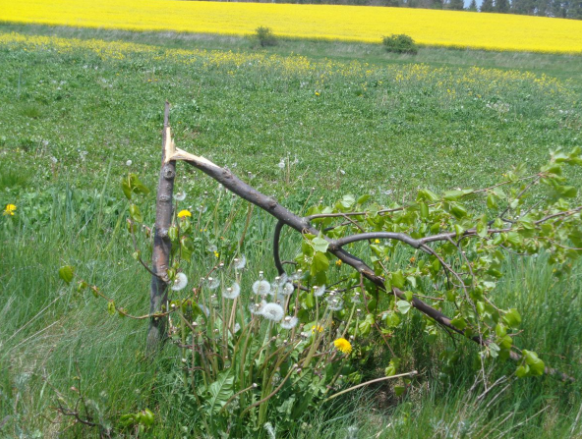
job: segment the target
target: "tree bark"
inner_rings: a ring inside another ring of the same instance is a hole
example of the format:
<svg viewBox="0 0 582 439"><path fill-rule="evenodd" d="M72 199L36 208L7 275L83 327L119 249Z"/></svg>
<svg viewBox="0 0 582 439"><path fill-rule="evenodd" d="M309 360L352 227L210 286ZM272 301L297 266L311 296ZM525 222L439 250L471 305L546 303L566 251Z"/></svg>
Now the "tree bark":
<svg viewBox="0 0 582 439"><path fill-rule="evenodd" d="M167 271L170 263L171 243L168 233L172 221L173 207L172 203L174 182L176 171L176 162L169 159L169 153L172 148L172 141L169 123L169 102L165 103L164 126L162 136L162 148L161 167L158 184L156 204L156 220L154 228L154 239L152 259L152 270L154 274L151 280L150 303L150 315L160 312L167 301L168 276ZM158 350L161 346L166 334L167 317L151 317L147 337L147 347L150 352Z"/></svg>

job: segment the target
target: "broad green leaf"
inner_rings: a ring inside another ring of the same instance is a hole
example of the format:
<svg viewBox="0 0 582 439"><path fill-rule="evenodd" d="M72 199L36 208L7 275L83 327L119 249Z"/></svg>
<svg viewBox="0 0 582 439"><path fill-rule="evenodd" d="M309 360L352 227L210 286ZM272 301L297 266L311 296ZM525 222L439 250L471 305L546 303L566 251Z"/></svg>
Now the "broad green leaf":
<svg viewBox="0 0 582 439"><path fill-rule="evenodd" d="M312 240L313 246L316 251L323 253L327 252L327 250L329 246L329 242L326 240L320 235L321 236L318 236Z"/></svg>
<svg viewBox="0 0 582 439"><path fill-rule="evenodd" d="M516 375L518 378L522 378L527 376L529 372L529 367L526 365L521 365L516 368Z"/></svg>
<svg viewBox="0 0 582 439"><path fill-rule="evenodd" d="M109 315L112 316L116 313L116 311L115 304L113 300L109 300L111 301L108 301L107 310Z"/></svg>
<svg viewBox="0 0 582 439"><path fill-rule="evenodd" d="M391 273L391 285L394 287L399 288L403 288L405 284L405 279L401 270L398 270L398 271Z"/></svg>
<svg viewBox="0 0 582 439"><path fill-rule="evenodd" d="M346 194L348 195L344 195L341 201L341 205L345 208L348 209L352 207L355 203L356 201L354 196L350 194Z"/></svg>
<svg viewBox="0 0 582 439"><path fill-rule="evenodd" d="M387 313L386 312L385 321L387 326L393 328L391 327L396 327L400 324L401 320L397 313L391 311Z"/></svg>
<svg viewBox="0 0 582 439"><path fill-rule="evenodd" d="M65 265L67 266L62 266L58 271L59 277L68 284L71 282L74 276L74 267L73 267L69 265Z"/></svg>
<svg viewBox="0 0 582 439"><path fill-rule="evenodd" d="M411 305L408 301L402 300L400 300L396 302L396 305L398 309L401 314L407 314L411 307Z"/></svg>
<svg viewBox="0 0 582 439"><path fill-rule="evenodd" d="M421 201L425 201L434 202L439 201L439 199L438 195L431 191L427 189L421 189L420 191L419 189L417 196L417 200Z"/></svg>
<svg viewBox="0 0 582 439"><path fill-rule="evenodd" d="M234 381L234 377L231 373L230 369L220 372L215 381L209 386L208 391L210 395L208 402L211 412L218 412L234 394L233 385Z"/></svg>
<svg viewBox="0 0 582 439"><path fill-rule="evenodd" d="M513 308L511 309L510 309L505 313L503 317L503 321L506 323L508 327L513 328L517 328L521 323L521 317L517 309Z"/></svg>
<svg viewBox="0 0 582 439"><path fill-rule="evenodd" d="M312 276L315 276L317 273L326 271L329 266L329 261L325 253L320 252L316 252L313 258L310 271Z"/></svg>
<svg viewBox="0 0 582 439"><path fill-rule="evenodd" d="M544 374L545 368L544 362L540 359L534 351L524 350L522 352L526 362L530 369L530 374L536 376L540 376Z"/></svg>

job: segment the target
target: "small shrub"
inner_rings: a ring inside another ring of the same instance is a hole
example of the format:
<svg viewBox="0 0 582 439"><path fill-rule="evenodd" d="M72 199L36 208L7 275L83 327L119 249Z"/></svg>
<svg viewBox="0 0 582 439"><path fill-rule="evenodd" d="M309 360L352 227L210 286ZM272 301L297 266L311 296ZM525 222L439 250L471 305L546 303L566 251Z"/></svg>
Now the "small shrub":
<svg viewBox="0 0 582 439"><path fill-rule="evenodd" d="M384 46L388 52L402 53L416 55L418 52L418 46L411 37L405 34L391 34L393 35L384 37L383 42Z"/></svg>
<svg viewBox="0 0 582 439"><path fill-rule="evenodd" d="M275 36L272 32L270 28L266 27L258 27L256 30L256 35L259 42L262 47L273 46L277 45L277 40Z"/></svg>

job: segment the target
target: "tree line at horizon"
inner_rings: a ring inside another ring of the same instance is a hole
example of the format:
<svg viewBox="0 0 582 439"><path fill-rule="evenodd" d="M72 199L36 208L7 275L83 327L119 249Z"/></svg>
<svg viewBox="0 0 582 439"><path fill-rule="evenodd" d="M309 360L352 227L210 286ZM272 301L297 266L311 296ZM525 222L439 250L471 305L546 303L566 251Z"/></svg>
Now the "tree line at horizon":
<svg viewBox="0 0 582 439"><path fill-rule="evenodd" d="M463 0L293 0L294 4L331 4L377 6L418 8L427 9L437 9L460 10L475 12L502 13L561 18L582 19L582 0L483 0L479 7L476 0L472 0L468 7L465 7ZM290 0L248 0L255 2L284 3L290 3ZM247 0L234 0L243 2Z"/></svg>

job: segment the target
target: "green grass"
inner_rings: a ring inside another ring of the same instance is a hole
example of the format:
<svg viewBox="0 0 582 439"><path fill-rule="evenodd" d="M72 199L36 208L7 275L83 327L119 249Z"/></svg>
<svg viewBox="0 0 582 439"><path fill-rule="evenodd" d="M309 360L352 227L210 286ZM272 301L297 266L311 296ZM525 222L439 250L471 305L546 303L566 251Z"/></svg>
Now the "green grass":
<svg viewBox="0 0 582 439"><path fill-rule="evenodd" d="M133 53L120 60L87 50L34 50L17 44L0 46L0 204L17 204L17 216L0 220L0 436L54 437L65 428L65 437L87 437L88 431L55 413L55 389L72 398L80 376L83 387L107 422L116 422L120 415L149 407L159 419L150 437L182 437L188 434L190 414L171 374L180 362L179 353L169 346L157 362L144 361L145 322L108 317L105 303L58 280L57 269L66 263L76 266L77 275L93 283L136 315L148 311L148 276L131 257L133 250L124 227L127 208L119 183L121 176L132 170L153 190L159 169L160 139L164 100L172 102L172 122L178 146L228 166L243 178L253 175L252 183L298 213L319 199L333 200L346 193L372 193L383 203L408 197L419 186L436 189L487 185L510 166L522 163L533 169L546 159L550 148L580 146L582 122L582 64L579 57L452 50L421 48L417 57L389 55L378 45L284 40L266 51L247 39L169 34L110 32L48 27L0 25L0 32L124 41L157 46L151 53ZM324 407L288 436L293 437L337 437L517 437L564 438L582 434L579 418L582 332L579 266L569 280L555 280L542 257L531 261L509 258L506 280L495 291L500 306L518 305L524 321L520 344L538 352L547 363L579 379L569 386L552 378L527 379L494 388L483 400L476 400L482 389L470 391L474 377L471 365L474 348L459 340L430 348L415 318L395 337L394 348L403 359L403 370L418 369L423 375L406 397L397 399L388 385L345 398L346 409ZM200 276L215 260L208 247L216 244L223 255L241 237L247 206L222 195L220 208L209 225L202 221L193 276ZM261 269L273 275L270 245L274 220L256 208L242 249L249 259L250 279ZM217 197L215 182L180 166L178 186L190 194L182 207L213 206ZM157 57L165 48L218 51L194 63L185 63L183 58ZM460 354L452 378L441 378L440 350L455 347ZM366 368L369 377L381 374L390 357L381 351ZM209 62L232 51L248 58L238 68L234 61ZM276 166L284 156L296 161L288 176ZM284 236L285 257L292 257L297 239ZM223 234L222 225L229 211L237 211L232 228ZM285 67L303 62L296 54L304 55L312 67L304 69ZM143 205L148 224L153 222L151 206ZM264 54L261 64L247 57ZM579 187L582 175L572 176Z"/></svg>

